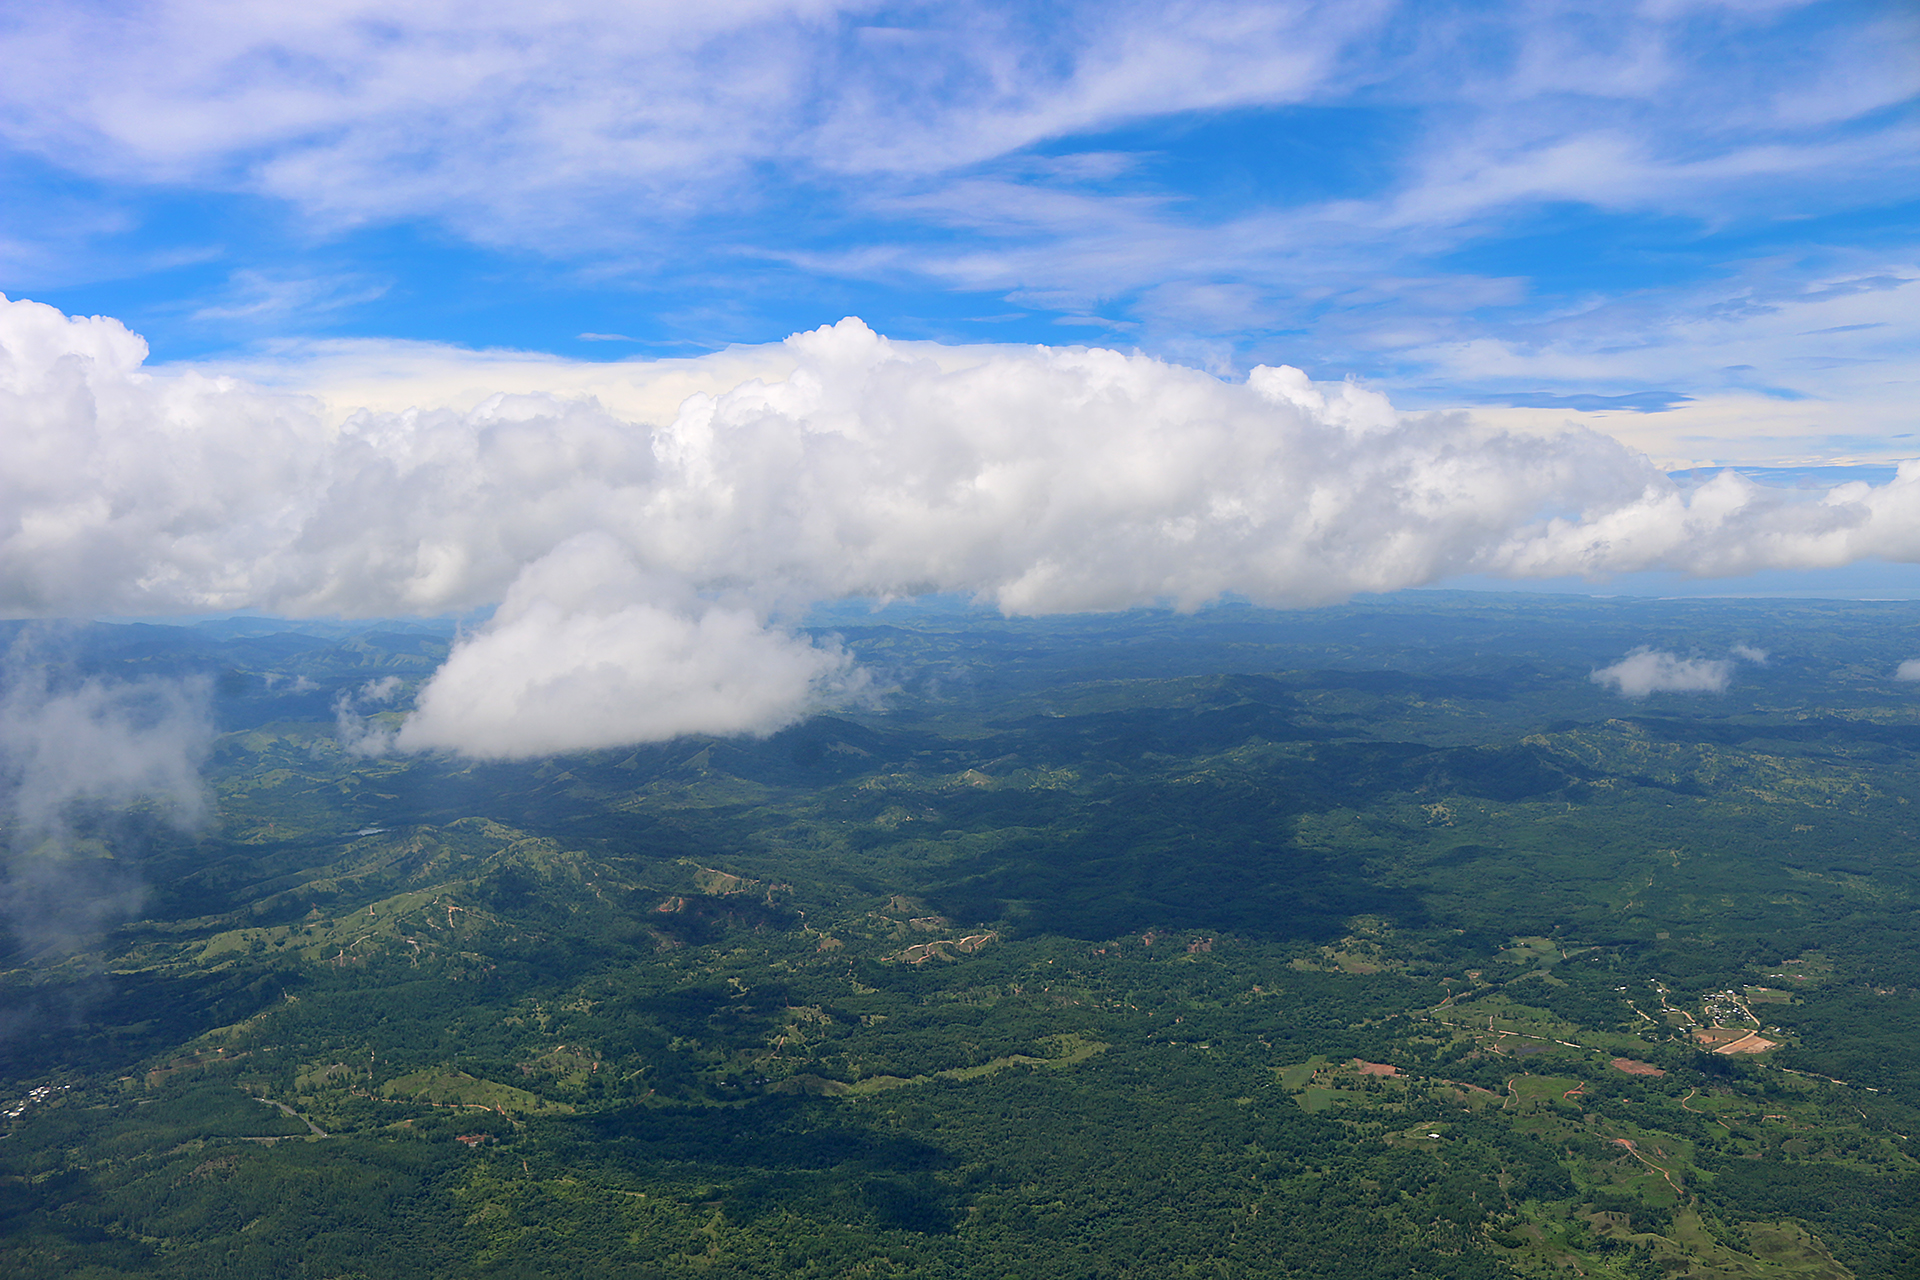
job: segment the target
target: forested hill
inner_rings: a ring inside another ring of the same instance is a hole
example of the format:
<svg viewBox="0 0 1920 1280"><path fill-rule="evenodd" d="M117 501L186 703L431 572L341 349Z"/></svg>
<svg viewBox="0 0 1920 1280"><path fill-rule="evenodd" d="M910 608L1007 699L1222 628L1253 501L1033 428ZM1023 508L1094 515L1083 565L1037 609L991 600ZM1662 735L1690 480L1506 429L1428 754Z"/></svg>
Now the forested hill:
<svg viewBox="0 0 1920 1280"><path fill-rule="evenodd" d="M11 771L0 1050L0 1274L43 1277L763 1276L1826 1277L1920 1276L1920 846L1920 684L1893 678L1920 645L1908 603L1598 601L1422 593L1297 614L1238 608L1016 621L925 604L821 615L884 690L761 739L699 738L522 763L356 754L341 742L340 700L383 681L368 724L394 723L455 640L450 626L18 626L6 639L52 674L42 692L132 685L153 721L176 686L209 709L206 819L78 791L51 822ZM1725 675L1717 692L1634 691L1593 677L1642 648Z"/></svg>

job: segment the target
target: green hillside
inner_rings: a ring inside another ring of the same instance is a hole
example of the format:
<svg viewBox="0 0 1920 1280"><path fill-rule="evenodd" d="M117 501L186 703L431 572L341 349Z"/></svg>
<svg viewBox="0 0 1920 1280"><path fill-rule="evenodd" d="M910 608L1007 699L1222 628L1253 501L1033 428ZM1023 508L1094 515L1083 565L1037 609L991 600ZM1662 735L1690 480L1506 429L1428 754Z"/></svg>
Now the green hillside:
<svg viewBox="0 0 1920 1280"><path fill-rule="evenodd" d="M889 690L763 739L696 739L519 764L354 755L338 742L332 698L388 674L411 696L449 642L430 630L351 633L92 627L70 638L76 664L99 674L208 674L217 689L212 824L182 835L147 814L81 814L66 875L138 877L140 906L66 952L10 939L0 980L0 1274L28 1276L708 1276L1905 1277L1920 1275L1920 852L1920 687L1889 678L1918 649L1912 605L1528 601L1430 594L1296 615L1239 608L1021 622L922 607L823 617ZM1771 652L1720 695L1623 700L1587 677L1640 643L1715 654L1748 643Z"/></svg>

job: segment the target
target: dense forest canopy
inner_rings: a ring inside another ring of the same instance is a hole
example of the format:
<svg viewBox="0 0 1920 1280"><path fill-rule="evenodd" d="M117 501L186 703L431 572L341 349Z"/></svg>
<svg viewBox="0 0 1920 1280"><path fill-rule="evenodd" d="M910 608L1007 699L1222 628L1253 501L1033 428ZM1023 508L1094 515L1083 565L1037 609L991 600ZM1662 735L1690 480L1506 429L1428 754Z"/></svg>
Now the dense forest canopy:
<svg viewBox="0 0 1920 1280"><path fill-rule="evenodd" d="M1014 620L929 601L825 611L813 620L876 677L866 694L764 738L700 737L516 763L366 752L449 651L450 627L275 622L8 628L46 678L8 677L5 937L0 939L0 1273L56 1277L715 1275L1494 1277L1575 1270L1589 1276L1911 1277L1920 1231L1920 918L1920 685L1895 676L1920 650L1912 603L1658 602L1421 593L1298 613L1238 607ZM24 729L68 719L79 756Z"/></svg>

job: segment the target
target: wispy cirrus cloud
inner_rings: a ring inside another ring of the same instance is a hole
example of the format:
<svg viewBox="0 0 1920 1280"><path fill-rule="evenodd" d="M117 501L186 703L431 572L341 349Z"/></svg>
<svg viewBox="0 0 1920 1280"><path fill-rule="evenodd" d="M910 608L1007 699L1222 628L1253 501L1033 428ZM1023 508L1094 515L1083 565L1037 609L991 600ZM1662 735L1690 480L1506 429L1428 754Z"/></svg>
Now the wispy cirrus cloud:
<svg viewBox="0 0 1920 1280"><path fill-rule="evenodd" d="M189 2L134 13L97 3L16 11L5 33L12 57L0 133L14 146L93 176L231 187L273 195L322 220L432 216L492 241L610 246L782 176L813 183L851 177L840 201L902 215L930 205L950 215L977 209L982 174L1025 201L1022 222L1056 233L1083 213L1062 188L1096 204L1133 204L1167 175L1137 163L1132 124L1250 109L1300 108L1274 135L1315 128L1314 111L1398 111L1412 121L1401 145L1378 158L1374 176L1323 212L1382 232L1457 227L1516 203L1570 201L1722 217L1740 183L1760 206L1857 199L1848 186L1897 192L1914 165L1910 122L1880 116L1920 91L1910 58L1915 24L1893 7L1871 21L1802 5L1500 5L1457 11L1379 1L1339 5L1198 0L1178 5L975 6L897 13L868 2L742 0L720 5L638 8L586 0L545 7L415 5L400 13L359 0L297 12ZM1168 223L1205 226L1217 220L1193 209ZM608 220L609 201L651 200Z"/></svg>
<svg viewBox="0 0 1920 1280"><path fill-rule="evenodd" d="M217 243L217 282L149 317L223 333L387 332L401 313L433 335L495 341L446 330L496 296L502 318L563 292L629 300L643 290L658 333L632 324L630 300L554 324L552 342L615 332L647 341L760 339L882 301L911 317L939 313L926 299L967 294L956 315L1028 308L1027 337L1058 321L1124 336L1144 349L1225 369L1281 360L1372 378L1411 404L1481 404L1508 394L1663 396L1687 408L1632 427L1661 458L1683 462L1738 454L1687 440L1753 414L1788 457L1857 455L1838 423L1885 437L1915 372L1913 311L1907 295L1829 306L1819 291L1850 279L1907 277L1920 252L1903 208L1920 162L1916 18L1902 4L1710 3L1419 5L1402 1L889 7L864 0L746 0L679 8L578 0L538 7L433 3L396 11L353 0L295 11L193 0L135 11L92 1L17 10L0 21L11 73L0 86L0 143L36 174L13 198L116 215L19 219L11 254L37 282L162 273L152 238L202 221L164 205L169 193L234 202L259 244ZM333 276L388 281L390 293L295 298L295 282ZM444 239L494 257L433 265ZM1774 420L1789 392L1819 412ZM361 244L382 227L428 242ZM468 281L470 297L440 299L448 273Z"/></svg>
<svg viewBox="0 0 1920 1280"><path fill-rule="evenodd" d="M244 270L234 273L226 289L216 295L201 299L191 312L192 319L211 324L256 324L295 316L306 319L373 301L388 293L389 283L350 276L272 273Z"/></svg>
<svg viewBox="0 0 1920 1280"><path fill-rule="evenodd" d="M132 14L101 4L16 14L5 33L16 58L3 133L15 144L89 173L163 181L231 184L289 199L319 217L350 219L432 213L491 236L512 238L521 225L547 233L568 211L535 207L554 191L652 193L667 202L652 217L700 208L762 160L860 176L949 172L1056 136L1144 115L1300 99L1329 77L1348 42L1378 28L1391 7L1377 0L1329 11L1310 4L1069 7L1047 14L1008 4L893 15L867 0L641 7L580 0L543 8L340 4L296 13L188 3Z"/></svg>

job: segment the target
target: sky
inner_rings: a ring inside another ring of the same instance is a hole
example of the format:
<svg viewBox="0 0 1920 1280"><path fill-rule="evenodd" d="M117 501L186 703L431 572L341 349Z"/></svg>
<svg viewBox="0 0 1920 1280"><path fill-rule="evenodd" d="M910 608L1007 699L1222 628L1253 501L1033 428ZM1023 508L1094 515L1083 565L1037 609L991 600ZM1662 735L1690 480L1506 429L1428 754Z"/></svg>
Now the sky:
<svg viewBox="0 0 1920 1280"><path fill-rule="evenodd" d="M852 314L894 339L1116 345L1227 374L1285 362L1325 380L1360 377L1405 408L1474 406L1504 424L1597 423L1675 464L1888 460L1911 452L1920 197L1920 13L1910 3L1447 3L859 4L734 1L696 5L93 3L66 0L0 15L10 71L0 89L0 276L7 294L127 322L165 363L355 338L516 349L596 361L766 343Z"/></svg>
<svg viewBox="0 0 1920 1280"><path fill-rule="evenodd" d="M0 611L15 616L169 616L243 609L346 616L496 610L433 679L393 745L502 754L770 725L863 687L850 657L791 625L822 600L945 591L1020 614L1240 599L1295 606L1431 584L1910 596L1919 592L1920 428L1920 14L1911 3L1451 3L859 4L718 0L699 5L175 1L138 6L70 0L0 12Z"/></svg>

